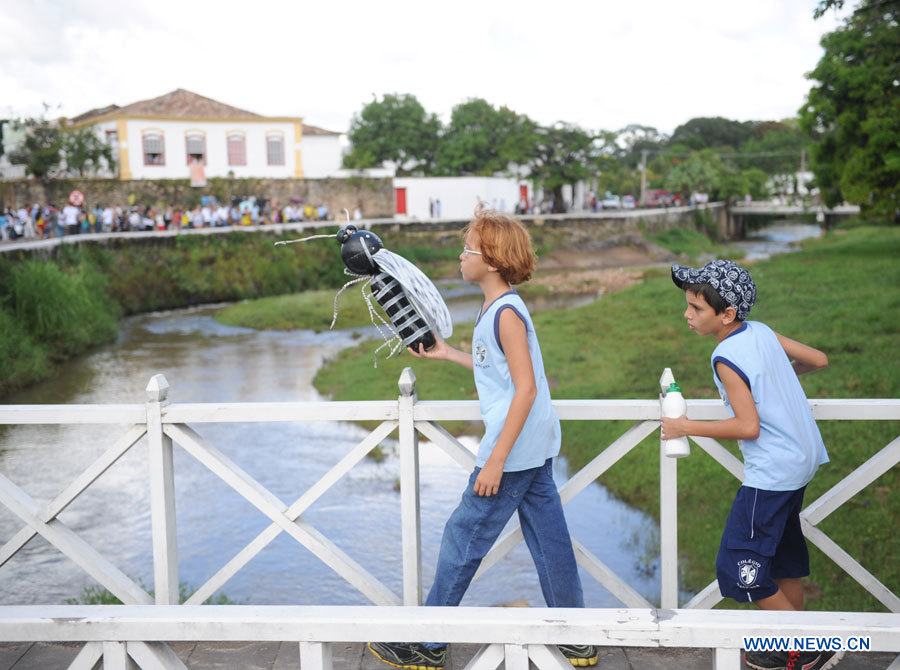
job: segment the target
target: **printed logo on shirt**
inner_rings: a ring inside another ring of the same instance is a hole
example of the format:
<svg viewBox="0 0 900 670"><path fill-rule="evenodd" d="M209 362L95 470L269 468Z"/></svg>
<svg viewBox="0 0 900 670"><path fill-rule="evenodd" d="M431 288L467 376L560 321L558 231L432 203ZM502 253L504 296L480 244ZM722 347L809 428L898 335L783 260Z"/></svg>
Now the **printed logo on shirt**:
<svg viewBox="0 0 900 670"><path fill-rule="evenodd" d="M481 367L486 367L485 363L487 356L487 349L483 341L481 340L475 342L473 349L473 357L475 364Z"/></svg>
<svg viewBox="0 0 900 670"><path fill-rule="evenodd" d="M758 562L751 559L746 559L744 560L738 561L739 573L739 577L742 583L746 586L752 586L756 580L761 564Z"/></svg>

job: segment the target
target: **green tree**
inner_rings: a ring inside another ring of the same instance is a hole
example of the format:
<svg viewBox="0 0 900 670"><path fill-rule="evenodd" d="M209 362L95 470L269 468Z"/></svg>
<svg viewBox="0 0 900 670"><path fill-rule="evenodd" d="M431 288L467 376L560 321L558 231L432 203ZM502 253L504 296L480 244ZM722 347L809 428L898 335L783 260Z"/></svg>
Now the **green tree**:
<svg viewBox="0 0 900 670"><path fill-rule="evenodd" d="M707 150L693 152L688 157L671 168L665 178L665 185L667 189L680 193L686 198L693 192L700 192L707 193L714 197L726 170L722 160L715 152Z"/></svg>
<svg viewBox="0 0 900 670"><path fill-rule="evenodd" d="M863 0L841 27L822 38L823 56L808 77L814 83L800 112L801 125L814 139L811 164L826 205L833 206L845 200L860 205L866 212L898 221L900 215L900 83L900 4L881 0ZM819 16L832 6L839 8L843 3L838 0L824 0L816 11Z"/></svg>
<svg viewBox="0 0 900 670"><path fill-rule="evenodd" d="M665 147L669 140L668 136L660 132L655 127L632 124L618 131L616 141L621 150L620 155L622 160L631 168L636 168L640 165L642 154L645 150L654 155L658 153Z"/></svg>
<svg viewBox="0 0 900 670"><path fill-rule="evenodd" d="M344 157L344 166L350 168L378 167L388 160L395 164L399 175L406 175L418 172L430 173L434 164L441 124L437 116L428 113L412 94L385 94L381 100L376 99L364 106L360 112L353 117L349 133L349 139L352 145L351 151Z"/></svg>
<svg viewBox="0 0 900 670"><path fill-rule="evenodd" d="M488 175L508 171L511 166L528 164L533 157L536 138L536 124L526 116L521 115L506 107L496 108L483 99L475 98L454 107L449 124L440 139L436 161L436 173L450 175Z"/></svg>
<svg viewBox="0 0 900 670"><path fill-rule="evenodd" d="M753 124L740 122L720 117L697 117L690 120L676 128L671 138L671 144L682 144L694 150L718 147L731 147L736 149L752 136L753 130Z"/></svg>
<svg viewBox="0 0 900 670"><path fill-rule="evenodd" d="M73 172L80 176L97 172L104 168L114 172L116 163L111 146L100 138L91 128L67 129L62 135L62 144L66 167L69 172Z"/></svg>
<svg viewBox="0 0 900 670"><path fill-rule="evenodd" d="M20 146L10 152L9 159L12 164L24 165L27 174L34 176L45 183L53 174L59 166L62 159L63 138L59 127L43 117L20 119L14 122L14 128L18 130L24 130L25 136L24 140Z"/></svg>
<svg viewBox="0 0 900 670"><path fill-rule="evenodd" d="M553 193L553 212L565 212L561 188L567 184L573 185L579 181L591 177L600 148L596 142L597 137L576 125L561 122L548 127L539 127L536 132L537 140L535 147L535 155L531 163L532 176L546 189Z"/></svg>

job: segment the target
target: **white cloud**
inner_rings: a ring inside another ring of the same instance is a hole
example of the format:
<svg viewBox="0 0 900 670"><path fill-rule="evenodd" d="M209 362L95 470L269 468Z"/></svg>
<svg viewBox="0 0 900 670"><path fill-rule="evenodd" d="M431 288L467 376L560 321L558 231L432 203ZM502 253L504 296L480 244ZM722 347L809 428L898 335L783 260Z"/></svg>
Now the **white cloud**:
<svg viewBox="0 0 900 670"><path fill-rule="evenodd" d="M813 22L814 1L742 0L630 1L626 3L476 1L379 3L343 0L315 3L124 0L116 4L94 0L7 0L0 11L0 89L5 93L0 112L36 113L42 102L61 105L60 113L71 115L112 103L125 104L181 87L267 115L301 115L312 124L345 131L352 115L376 94L407 91L446 120L453 105L475 96L525 112L543 124L564 119L587 127L615 129L630 123L650 124L668 132L694 115L719 115L740 119L779 118L795 114L809 86L803 76L820 58L819 38L838 24L833 14Z"/></svg>

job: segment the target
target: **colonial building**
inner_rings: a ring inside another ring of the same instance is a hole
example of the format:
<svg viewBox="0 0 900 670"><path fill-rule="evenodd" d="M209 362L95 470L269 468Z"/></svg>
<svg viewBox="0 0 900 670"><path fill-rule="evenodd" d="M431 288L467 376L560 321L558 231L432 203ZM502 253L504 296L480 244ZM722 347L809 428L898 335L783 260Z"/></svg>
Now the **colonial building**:
<svg viewBox="0 0 900 670"><path fill-rule="evenodd" d="M201 165L206 177L265 178L318 178L338 175L342 157L339 133L304 124L301 117L267 117L222 103L183 89L178 89L159 97L133 103L122 107L114 105L91 110L69 120L72 127L92 127L114 147L120 179L157 179L190 178L193 165Z"/></svg>

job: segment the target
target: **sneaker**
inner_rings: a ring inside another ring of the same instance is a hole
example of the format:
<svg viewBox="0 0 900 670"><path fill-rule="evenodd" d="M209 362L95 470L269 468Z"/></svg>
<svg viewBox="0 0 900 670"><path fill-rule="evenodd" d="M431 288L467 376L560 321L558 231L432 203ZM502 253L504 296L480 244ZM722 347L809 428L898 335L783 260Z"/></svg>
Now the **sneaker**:
<svg viewBox="0 0 900 670"><path fill-rule="evenodd" d="M371 642L367 644L368 650L379 660L392 667L407 670L428 670L432 669L443 670L446 656L446 647L431 649L419 643L385 643Z"/></svg>
<svg viewBox="0 0 900 670"><path fill-rule="evenodd" d="M828 670L836 666L844 656L844 652L837 652L830 651L826 652L822 652L816 665L813 666L813 670Z"/></svg>
<svg viewBox="0 0 900 670"><path fill-rule="evenodd" d="M558 645L558 649L569 661L573 666L580 667L586 667L596 665L598 661L598 647L593 645Z"/></svg>
<svg viewBox="0 0 900 670"><path fill-rule="evenodd" d="M748 651L745 660L747 666L756 670L812 670L817 669L821 654L813 652L804 653L795 651L785 652L781 651L773 652L758 652Z"/></svg>

